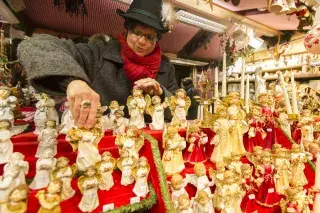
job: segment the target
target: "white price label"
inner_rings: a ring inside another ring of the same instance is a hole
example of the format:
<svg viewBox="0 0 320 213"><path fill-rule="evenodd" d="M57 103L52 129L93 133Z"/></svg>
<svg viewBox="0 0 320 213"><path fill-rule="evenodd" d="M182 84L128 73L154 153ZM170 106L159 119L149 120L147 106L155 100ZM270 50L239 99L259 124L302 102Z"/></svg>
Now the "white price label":
<svg viewBox="0 0 320 213"><path fill-rule="evenodd" d="M248 196L250 200L254 200L255 199L255 195L253 194L251 194Z"/></svg>
<svg viewBox="0 0 320 213"><path fill-rule="evenodd" d="M139 203L140 201L140 197L134 197L130 198L130 204Z"/></svg>
<svg viewBox="0 0 320 213"><path fill-rule="evenodd" d="M268 193L274 193L274 188L269 188L268 191Z"/></svg>
<svg viewBox="0 0 320 213"><path fill-rule="evenodd" d="M111 204L107 204L103 206L103 212L110 211L110 210L114 210L114 203L109 203Z"/></svg>
<svg viewBox="0 0 320 213"><path fill-rule="evenodd" d="M225 211L226 209L226 213L235 213L235 212L234 208L226 208Z"/></svg>
<svg viewBox="0 0 320 213"><path fill-rule="evenodd" d="M272 129L271 128L267 128L267 132L272 132Z"/></svg>

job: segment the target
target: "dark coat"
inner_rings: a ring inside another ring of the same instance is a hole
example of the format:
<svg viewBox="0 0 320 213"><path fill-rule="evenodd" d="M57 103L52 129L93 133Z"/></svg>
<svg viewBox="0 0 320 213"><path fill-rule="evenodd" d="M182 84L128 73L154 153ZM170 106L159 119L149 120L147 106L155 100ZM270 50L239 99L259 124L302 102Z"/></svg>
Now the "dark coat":
<svg viewBox="0 0 320 213"><path fill-rule="evenodd" d="M197 119L198 112L199 102L197 102L194 98L194 96L199 96L199 92L195 89L193 85L189 85L188 87L184 88L186 90L188 98L189 96L191 100L191 104L188 110L187 120L192 120Z"/></svg>
<svg viewBox="0 0 320 213"><path fill-rule="evenodd" d="M86 44L82 43L76 44L69 40L65 41L52 36L43 34L29 39L21 43L18 48L18 57L28 73L31 85L37 90L53 95L65 95L67 86L70 81L77 79L85 81L100 95L102 105L108 105L113 100L117 100L121 105L125 104L128 97L131 93L132 88L132 84L127 78L123 69L123 63L120 54L120 47L117 41L111 41L106 44L100 42ZM161 98L172 96L178 87L176 81L174 67L167 58L163 56L161 62L160 69L156 79L160 84L164 92Z"/></svg>

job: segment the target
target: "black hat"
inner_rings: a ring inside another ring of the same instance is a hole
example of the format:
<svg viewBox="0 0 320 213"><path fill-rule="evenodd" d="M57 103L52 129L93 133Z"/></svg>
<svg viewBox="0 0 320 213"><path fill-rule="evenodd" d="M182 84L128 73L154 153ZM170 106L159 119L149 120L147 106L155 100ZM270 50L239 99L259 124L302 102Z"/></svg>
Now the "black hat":
<svg viewBox="0 0 320 213"><path fill-rule="evenodd" d="M163 23L165 18L162 17L163 11L163 4L162 0L133 0L127 12L125 12L119 9L116 10L116 13L124 18L127 18L136 20L145 24L163 33L169 32L169 28L166 28Z"/></svg>

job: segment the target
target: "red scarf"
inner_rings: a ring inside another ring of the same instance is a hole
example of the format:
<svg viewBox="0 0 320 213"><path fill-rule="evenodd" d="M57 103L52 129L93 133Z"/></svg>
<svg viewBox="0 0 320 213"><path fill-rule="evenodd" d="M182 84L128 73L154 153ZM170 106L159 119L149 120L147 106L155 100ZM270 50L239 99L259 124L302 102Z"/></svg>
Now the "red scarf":
<svg viewBox="0 0 320 213"><path fill-rule="evenodd" d="M121 47L121 52L120 52L124 65L124 69L125 73L129 80L133 83L138 80L145 78L151 78L155 79L159 70L160 66L161 58L161 49L159 45L157 44L154 50L148 55L144 57L139 56L128 46L127 41L125 36L121 35L118 36L118 41Z"/></svg>

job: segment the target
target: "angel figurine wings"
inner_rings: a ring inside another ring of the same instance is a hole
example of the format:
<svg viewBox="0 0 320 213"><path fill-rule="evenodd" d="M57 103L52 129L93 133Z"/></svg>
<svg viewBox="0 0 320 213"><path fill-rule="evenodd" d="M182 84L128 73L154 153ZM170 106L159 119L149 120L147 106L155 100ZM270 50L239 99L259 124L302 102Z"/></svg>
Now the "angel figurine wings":
<svg viewBox="0 0 320 213"><path fill-rule="evenodd" d="M58 179L55 179L50 182L46 190L41 190L36 194L36 198L38 199L40 204L40 208L38 211L38 213L46 213L50 212L55 213L60 213L61 211L60 202L61 204L61 198L60 194L62 186L62 181Z"/></svg>
<svg viewBox="0 0 320 213"><path fill-rule="evenodd" d="M176 122L180 124L183 127L187 127L187 120L186 118L188 110L191 105L191 100L187 95L185 90L183 89L179 89L175 92L175 96L171 96L169 100L170 104L170 108L172 116L173 116L172 121L172 122Z"/></svg>
<svg viewBox="0 0 320 213"><path fill-rule="evenodd" d="M14 116L12 110L15 106L17 99L15 96L10 96L11 92L10 88L5 86L1 86L0 89L0 119L8 119L11 123L13 126Z"/></svg>
<svg viewBox="0 0 320 213"><path fill-rule="evenodd" d="M151 99L149 95L146 95L146 97L143 96L143 92L141 89L137 88L133 88L132 93L133 94L129 96L127 100L127 105L129 112L130 118L129 125L132 125L137 127L140 129L144 128L145 127L144 112L146 110L147 104Z"/></svg>
<svg viewBox="0 0 320 213"><path fill-rule="evenodd" d="M150 129L153 130L163 130L165 122L164 121L164 111L168 106L168 101L167 97L163 103L161 103L161 98L158 96L153 96L151 100L151 104L147 106L147 112L152 118L152 122L150 125Z"/></svg>
<svg viewBox="0 0 320 213"><path fill-rule="evenodd" d="M181 195L186 195L188 198L188 194L185 188L188 183L188 181L182 177L178 172L171 177L171 183L170 181L171 189L171 198L173 202L174 206L174 208L178 208L179 204L178 205L178 200Z"/></svg>
<svg viewBox="0 0 320 213"><path fill-rule="evenodd" d="M122 150L120 153L120 157L117 161L117 166L122 172L121 181L121 185L126 186L132 184L134 181L133 171L135 167L136 163L136 159L130 156L128 151L126 150Z"/></svg>
<svg viewBox="0 0 320 213"><path fill-rule="evenodd" d="M52 152L52 157L54 157L57 153L57 146L58 142L57 138L58 136L58 132L56 126L56 121L54 120L48 120L45 125L46 125L45 129L41 130L37 138L39 142L37 149L37 151L35 157L40 158L41 158L46 150L50 149Z"/></svg>
<svg viewBox="0 0 320 213"><path fill-rule="evenodd" d="M100 174L99 187L100 190L105 190L107 191L111 189L114 184L113 176L112 176L114 168L116 164L116 162L115 158L113 158L110 152L107 151L102 154L102 156L101 160L97 165L98 173Z"/></svg>
<svg viewBox="0 0 320 213"><path fill-rule="evenodd" d="M138 161L138 166L134 169L133 174L134 178L135 176L135 181L136 181L134 186L133 191L138 197L145 197L149 191L148 182L148 176L150 171L150 167L147 161L147 158L145 157L140 157L140 158Z"/></svg>
<svg viewBox="0 0 320 213"><path fill-rule="evenodd" d="M0 212L5 213L23 213L27 212L27 200L29 192L29 190L28 185L24 184L23 184L21 185L20 185L16 188L9 194L9 198L8 202L2 204L0 208Z"/></svg>

